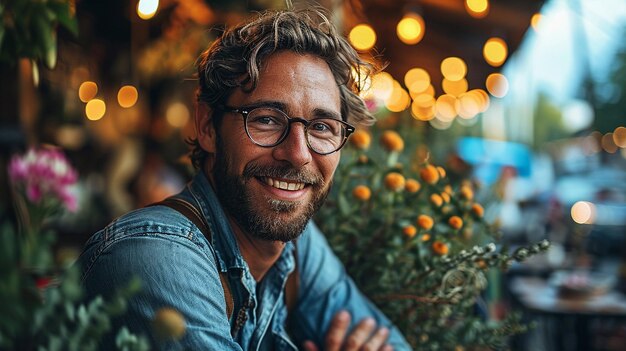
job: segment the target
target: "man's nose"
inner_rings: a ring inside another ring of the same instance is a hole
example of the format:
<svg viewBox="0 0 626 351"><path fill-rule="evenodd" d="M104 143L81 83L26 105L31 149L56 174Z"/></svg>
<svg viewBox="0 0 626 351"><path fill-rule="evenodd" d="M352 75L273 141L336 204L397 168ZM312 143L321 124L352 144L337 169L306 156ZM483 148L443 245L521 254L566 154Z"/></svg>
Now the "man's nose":
<svg viewBox="0 0 626 351"><path fill-rule="evenodd" d="M295 167L301 167L312 161L312 152L309 148L307 142L304 124L299 123L292 124L288 134L283 142L273 148L273 157L278 160L288 162Z"/></svg>

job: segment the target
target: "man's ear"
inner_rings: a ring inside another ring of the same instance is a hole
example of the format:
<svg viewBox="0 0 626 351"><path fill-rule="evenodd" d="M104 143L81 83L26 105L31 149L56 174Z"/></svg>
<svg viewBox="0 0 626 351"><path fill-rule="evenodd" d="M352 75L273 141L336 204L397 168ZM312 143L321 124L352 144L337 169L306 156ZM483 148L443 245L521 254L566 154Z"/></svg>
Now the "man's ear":
<svg viewBox="0 0 626 351"><path fill-rule="evenodd" d="M195 116L195 124L197 135L197 139L202 149L210 153L215 153L216 149L216 133L213 122L213 111L206 103L198 102L196 107Z"/></svg>

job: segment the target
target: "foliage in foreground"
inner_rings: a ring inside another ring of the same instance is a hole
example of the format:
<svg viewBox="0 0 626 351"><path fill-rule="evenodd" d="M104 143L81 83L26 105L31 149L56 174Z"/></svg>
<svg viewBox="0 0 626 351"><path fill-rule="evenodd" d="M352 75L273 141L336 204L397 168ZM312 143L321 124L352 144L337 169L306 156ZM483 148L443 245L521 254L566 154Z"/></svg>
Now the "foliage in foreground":
<svg viewBox="0 0 626 351"><path fill-rule="evenodd" d="M546 241L520 248L511 253L505 248L497 248L498 233L496 228L483 220L483 207L474 201L474 189L471 183L464 181L459 184L451 184L444 168L430 164L425 160L408 160L398 163L404 149L404 140L394 131L383 131L377 150L370 150L371 135L364 131L358 131L350 138L351 146L344 151L342 163L337 171L333 191L316 219L334 249L357 284L398 326L416 350L505 349L508 336L526 331L517 313L511 313L501 321L490 320L481 306L481 295L487 286L486 272L491 269L505 270L515 261L521 261L530 255L546 250L550 244Z"/></svg>

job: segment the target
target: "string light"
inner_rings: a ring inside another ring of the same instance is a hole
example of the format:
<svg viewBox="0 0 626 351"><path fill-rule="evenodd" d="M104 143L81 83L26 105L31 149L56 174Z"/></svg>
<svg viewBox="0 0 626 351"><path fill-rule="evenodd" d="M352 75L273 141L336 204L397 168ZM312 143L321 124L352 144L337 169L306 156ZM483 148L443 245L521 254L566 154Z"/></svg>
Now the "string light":
<svg viewBox="0 0 626 351"><path fill-rule="evenodd" d="M86 117L90 120L95 121L101 119L104 115L106 111L106 105L104 101L100 99L92 99L87 102L85 107L85 111Z"/></svg>
<svg viewBox="0 0 626 351"><path fill-rule="evenodd" d="M96 83L91 81L84 81L79 87L78 94L79 98L82 102L86 103L92 99L96 96L98 91L98 87Z"/></svg>
<svg viewBox="0 0 626 351"><path fill-rule="evenodd" d="M156 13L158 9L159 5L159 0L139 0L137 7L137 14L141 19L146 20L151 19Z"/></svg>
<svg viewBox="0 0 626 351"><path fill-rule="evenodd" d="M493 37L487 40L483 48L483 55L487 63L494 67L498 67L502 65L506 59L508 54L508 50L507 45L503 39L497 37Z"/></svg>
<svg viewBox="0 0 626 351"><path fill-rule="evenodd" d="M124 108L129 108L135 105L138 99L138 92L135 86L127 85L120 88L117 95L117 99L120 106Z"/></svg>
<svg viewBox="0 0 626 351"><path fill-rule="evenodd" d="M466 0L465 5L466 11L473 17L477 18L481 18L485 17L488 13L489 9L489 0Z"/></svg>
<svg viewBox="0 0 626 351"><path fill-rule="evenodd" d="M578 201L572 206L571 211L571 216L574 221L579 224L590 224L594 223L596 214L595 207L593 203L585 201Z"/></svg>
<svg viewBox="0 0 626 351"><path fill-rule="evenodd" d="M442 73L445 78L451 81L457 81L464 78L467 72L467 67L465 63L461 58L455 57L448 57L442 61L440 69Z"/></svg>
<svg viewBox="0 0 626 351"><path fill-rule="evenodd" d="M405 86L413 93L420 93L426 90L430 85L430 76L426 70L419 68L412 68L405 74L404 78Z"/></svg>
<svg viewBox="0 0 626 351"><path fill-rule="evenodd" d="M348 37L350 42L356 50L366 51L372 48L375 44L377 39L376 34L374 30L370 25L364 24L358 24L351 30Z"/></svg>
<svg viewBox="0 0 626 351"><path fill-rule="evenodd" d="M425 24L423 18L419 14L413 13L408 13L398 22L396 30L398 36L400 40L404 43L409 45L413 45L419 43L423 37L425 33Z"/></svg>
<svg viewBox="0 0 626 351"><path fill-rule="evenodd" d="M486 85L487 89L491 95L498 98L502 98L508 93L509 85L507 78L503 74L497 73L493 73L488 76L486 80Z"/></svg>
<svg viewBox="0 0 626 351"><path fill-rule="evenodd" d="M530 23L532 28L536 31L538 30L539 24L541 21L543 17L542 16L540 13L535 13L531 18L531 19Z"/></svg>

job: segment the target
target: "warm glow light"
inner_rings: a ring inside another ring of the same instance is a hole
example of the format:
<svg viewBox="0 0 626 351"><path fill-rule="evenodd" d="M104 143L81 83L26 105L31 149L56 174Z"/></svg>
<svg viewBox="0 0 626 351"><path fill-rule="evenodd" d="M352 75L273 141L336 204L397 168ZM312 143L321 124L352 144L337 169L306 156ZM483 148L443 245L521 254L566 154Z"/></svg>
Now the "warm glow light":
<svg viewBox="0 0 626 351"><path fill-rule="evenodd" d="M445 93L457 97L466 92L468 88L468 81L464 78L456 81L452 81L444 78L442 82L442 87Z"/></svg>
<svg viewBox="0 0 626 351"><path fill-rule="evenodd" d="M393 80L393 87L392 92L389 98L385 102L385 106L389 111L394 112L400 112L404 110L409 106L410 102L410 97L408 93L402 88L399 82Z"/></svg>
<svg viewBox="0 0 626 351"><path fill-rule="evenodd" d="M79 87L78 94L81 101L86 103L92 99L96 96L98 91L98 87L96 83L91 81L84 81Z"/></svg>
<svg viewBox="0 0 626 351"><path fill-rule="evenodd" d="M168 107L166 111L166 119L168 123L172 126L176 128L181 128L185 126L188 122L190 118L190 114L189 110L186 105L180 102L175 102Z"/></svg>
<svg viewBox="0 0 626 351"><path fill-rule="evenodd" d="M398 37L404 43L410 45L417 44L423 38L425 31L425 26L423 18L419 14L411 13L404 16L399 22L396 29Z"/></svg>
<svg viewBox="0 0 626 351"><path fill-rule="evenodd" d="M447 94L443 94L437 98L435 105L435 114L436 118L442 121L451 121L455 118L457 114L456 105L456 99L454 96Z"/></svg>
<svg viewBox="0 0 626 351"><path fill-rule="evenodd" d="M433 96L428 94L420 94L415 97L411 105L411 114L415 119L423 121L427 121L434 118L435 110L435 100Z"/></svg>
<svg viewBox="0 0 626 351"><path fill-rule="evenodd" d="M120 106L124 108L129 108L135 105L138 99L138 92L135 86L127 85L120 88L117 95L117 99Z"/></svg>
<svg viewBox="0 0 626 351"><path fill-rule="evenodd" d="M590 224L594 223L596 215L596 210L594 204L586 201L578 201L572 206L571 211L571 216L574 221L579 224Z"/></svg>
<svg viewBox="0 0 626 351"><path fill-rule="evenodd" d="M488 13L489 7L489 0L466 0L465 5L466 11L473 17L477 18L481 18L485 17Z"/></svg>
<svg viewBox="0 0 626 351"><path fill-rule="evenodd" d="M601 145L603 150L609 153L615 153L618 149L618 147L614 141L613 137L613 133L607 133L602 136L601 141Z"/></svg>
<svg viewBox="0 0 626 351"><path fill-rule="evenodd" d="M483 48L483 55L487 63L494 67L498 67L502 65L506 59L508 54L508 50L507 45L503 39L497 37L493 37L487 40Z"/></svg>
<svg viewBox="0 0 626 351"><path fill-rule="evenodd" d="M509 85L507 78L503 74L497 73L493 73L488 76L486 80L486 85L487 89L491 95L498 98L502 98L508 93Z"/></svg>
<svg viewBox="0 0 626 351"><path fill-rule="evenodd" d="M623 149L626 148L626 128L622 126L620 126L615 129L613 133L613 140L615 144L619 147Z"/></svg>
<svg viewBox="0 0 626 351"><path fill-rule="evenodd" d="M538 30L539 23L540 23L542 19L542 15L539 13L535 13L531 18L530 25L531 23L531 26L535 31Z"/></svg>
<svg viewBox="0 0 626 351"><path fill-rule="evenodd" d="M476 116L481 110L481 97L475 93L469 92L461 95L457 100L456 107L458 115L463 119L470 119Z"/></svg>
<svg viewBox="0 0 626 351"><path fill-rule="evenodd" d="M352 29L349 34L349 40L355 49L363 51L366 51L370 49L375 45L376 41L376 34L374 30L370 25L364 24L359 24Z"/></svg>
<svg viewBox="0 0 626 351"><path fill-rule="evenodd" d="M158 9L159 5L159 0L139 0L137 7L137 12L138 16L142 19L147 20L153 17Z"/></svg>
<svg viewBox="0 0 626 351"><path fill-rule="evenodd" d="M106 105L104 101L100 99L92 99L87 102L85 108L85 112L86 116L89 120L93 120L93 121L101 119L104 115L106 111Z"/></svg>
<svg viewBox="0 0 626 351"><path fill-rule="evenodd" d="M404 78L405 86L413 93L420 93L426 90L430 85L430 77L427 71L423 69L419 68L412 68L405 74Z"/></svg>
<svg viewBox="0 0 626 351"><path fill-rule="evenodd" d="M465 63L461 58L455 57L448 57L442 61L440 68L442 73L445 78L451 81L456 81L460 80L464 78L467 72L467 67Z"/></svg>
<svg viewBox="0 0 626 351"><path fill-rule="evenodd" d="M394 80L390 74L386 72L381 72L376 74L372 78L372 88L369 90L375 98L383 100L387 100L391 96L393 89L393 84Z"/></svg>

